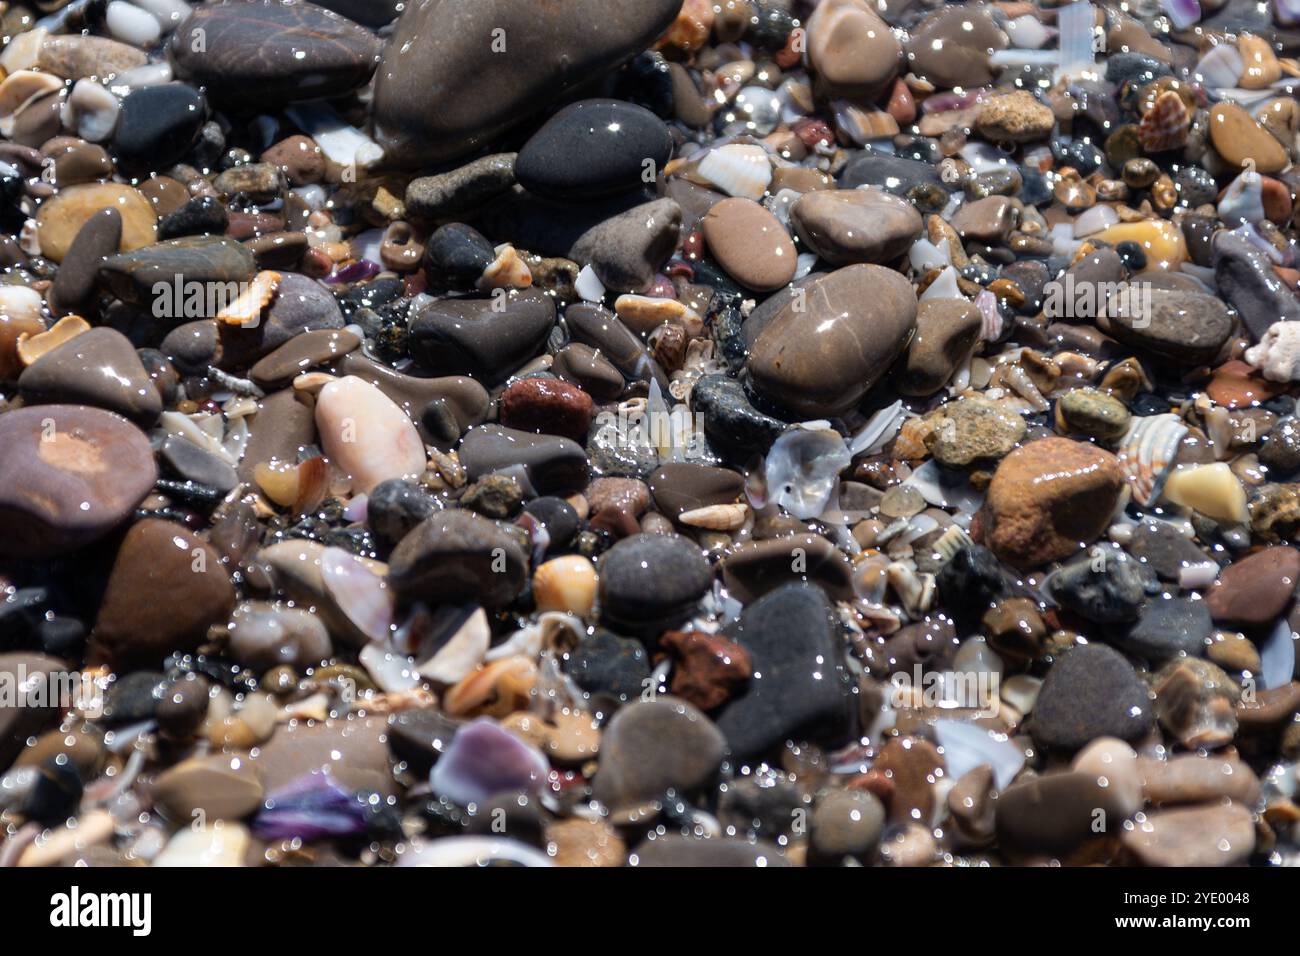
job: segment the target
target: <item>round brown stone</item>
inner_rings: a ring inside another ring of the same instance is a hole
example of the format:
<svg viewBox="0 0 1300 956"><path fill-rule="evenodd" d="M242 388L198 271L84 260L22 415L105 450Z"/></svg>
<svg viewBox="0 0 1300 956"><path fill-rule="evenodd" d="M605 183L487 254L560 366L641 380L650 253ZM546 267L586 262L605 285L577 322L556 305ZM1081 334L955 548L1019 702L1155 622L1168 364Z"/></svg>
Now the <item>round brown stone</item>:
<svg viewBox="0 0 1300 956"><path fill-rule="evenodd" d="M99 538L121 522L152 488L157 476L152 449L146 436L126 419L107 411L79 405L44 405L15 410L0 416L0 554L22 558L50 557L72 551Z"/></svg>
<svg viewBox="0 0 1300 956"><path fill-rule="evenodd" d="M1030 443L1010 453L1000 464L989 486L986 502L978 517L977 528L985 543L999 558L1019 568L1031 568L1068 557L1085 544L1097 539L1106 529L1125 483L1116 457L1092 445L1054 436Z"/></svg>
<svg viewBox="0 0 1300 956"><path fill-rule="evenodd" d="M760 204L747 198L733 197L717 202L705 216L701 224L704 237L713 256L730 276L742 285L760 292L772 291L789 283L794 277L797 255L793 241L777 219Z"/></svg>

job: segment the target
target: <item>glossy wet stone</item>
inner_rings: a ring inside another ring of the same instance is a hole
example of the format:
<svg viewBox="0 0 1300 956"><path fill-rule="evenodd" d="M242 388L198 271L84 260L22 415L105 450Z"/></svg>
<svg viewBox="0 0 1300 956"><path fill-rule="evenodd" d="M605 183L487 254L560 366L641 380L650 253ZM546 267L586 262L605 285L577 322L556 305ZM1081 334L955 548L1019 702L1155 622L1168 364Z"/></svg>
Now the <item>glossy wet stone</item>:
<svg viewBox="0 0 1300 956"><path fill-rule="evenodd" d="M406 189L405 203L408 214L417 219L444 219L471 212L489 200L506 192L515 184L514 166L516 153L501 153L473 160L448 172L413 179Z"/></svg>
<svg viewBox="0 0 1300 956"><path fill-rule="evenodd" d="M523 586L527 561L516 541L488 519L467 512L449 512L429 516L400 541L389 561L389 583L400 597L436 601L473 599L488 605L508 603Z"/></svg>
<svg viewBox="0 0 1300 956"><path fill-rule="evenodd" d="M184 157L196 140L200 129L209 116L203 95L196 89L180 82L136 89L122 99L119 118L113 139L113 148L119 163L125 169L161 169Z"/></svg>
<svg viewBox="0 0 1300 956"><path fill-rule="evenodd" d="M312 367L325 364L356 349L362 341L358 336L347 330L318 329L305 331L291 339L256 363L249 371L249 377L264 388L282 387L289 384L294 377Z"/></svg>
<svg viewBox="0 0 1300 956"><path fill-rule="evenodd" d="M333 464L351 478L354 490L365 493L384 480L417 476L423 473L427 460L423 444L413 423L400 407L369 382L352 375L328 383L317 397L314 414L321 445Z"/></svg>
<svg viewBox="0 0 1300 956"><path fill-rule="evenodd" d="M793 279L796 267L796 251L792 240L780 222L759 204L742 197L730 197L714 205L702 221L701 227L710 251L728 273L744 286L760 291L771 291L784 285Z"/></svg>
<svg viewBox="0 0 1300 956"><path fill-rule="evenodd" d="M94 291L98 265L102 259L117 252L120 246L123 220L117 209L109 207L93 215L84 223L69 247L66 264L61 266L56 274L50 297L60 312L74 312L85 304Z"/></svg>
<svg viewBox="0 0 1300 956"><path fill-rule="evenodd" d="M831 746L844 740L853 725L853 708L850 682L826 597L819 587L787 584L755 602L744 610L738 623L726 630L727 635L750 653L755 674L746 692L729 701L716 719L734 754L752 758L779 745L787 737L808 738Z"/></svg>
<svg viewBox="0 0 1300 956"><path fill-rule="evenodd" d="M1165 599L1154 599L1142 609L1140 618L1128 631L1117 635L1115 643L1124 650L1154 661L1162 661L1182 653L1192 657L1202 655L1213 628L1207 602L1186 597L1172 597Z"/></svg>
<svg viewBox="0 0 1300 956"><path fill-rule="evenodd" d="M655 631L678 623L690 614L711 584L712 574L708 563L688 539L673 535L637 534L622 540L602 556L598 566L602 617L612 629L625 633Z"/></svg>
<svg viewBox="0 0 1300 956"><path fill-rule="evenodd" d="M1135 744L1153 726L1155 715L1146 686L1128 662L1116 650L1100 645L1074 647L1051 667L1038 696L1030 729L1035 741L1042 746L1070 752L1077 750L1098 736L1110 736Z"/></svg>
<svg viewBox="0 0 1300 956"><path fill-rule="evenodd" d="M1048 438L1027 444L1004 458L994 474L982 514L981 532L986 543L997 556L1016 566L1032 566L1068 556L1103 533L1124 485L1117 461L1107 452L1089 445L1058 438Z"/></svg>
<svg viewBox="0 0 1300 956"><path fill-rule="evenodd" d="M455 439L435 434L425 423L426 410L435 405L449 413L456 423L457 437L470 427L482 423L486 417L489 405L488 391L477 380L464 376L418 377L401 372L372 360L358 350L347 353L336 366L338 372L367 380L404 409L427 440L441 447L453 443Z"/></svg>
<svg viewBox="0 0 1300 956"><path fill-rule="evenodd" d="M143 424L150 424L162 410L161 398L130 342L122 333L104 327L92 329L45 353L22 373L17 384L30 404L57 403L87 404L112 411Z"/></svg>
<svg viewBox="0 0 1300 956"><path fill-rule="evenodd" d="M93 659L121 668L155 665L175 651L192 652L206 636L209 625L224 621L235 605L235 590L216 550L177 523L147 518L132 526L122 543L108 581L107 591L90 638L89 653ZM176 602L161 602L153 599L162 593L176 596Z"/></svg>
<svg viewBox="0 0 1300 956"><path fill-rule="evenodd" d="M835 267L859 263L887 263L899 257L922 233L921 215L908 203L882 190L868 188L849 190L821 190L805 194L790 209L790 219L797 234L806 247Z"/></svg>
<svg viewBox="0 0 1300 956"><path fill-rule="evenodd" d="M1107 330L1121 341L1191 364L1207 362L1213 359L1231 334L1233 323L1228 311L1220 301L1209 295L1162 289L1144 289L1140 286L1129 286L1134 292L1130 295L1121 293L1109 301L1103 314Z"/></svg>
<svg viewBox="0 0 1300 956"><path fill-rule="evenodd" d="M1271 547L1236 561L1223 571L1206 596L1209 612L1217 624L1245 626L1268 623L1288 607L1292 599L1296 582L1300 577L1300 551L1289 547Z"/></svg>
<svg viewBox="0 0 1300 956"><path fill-rule="evenodd" d="M197 317L186 313L185 302L197 292L202 302L211 283L238 283L251 281L255 270L253 255L244 247L227 239L212 237L187 237L154 244L110 257L102 262L99 269L100 281L120 299L155 309L158 316L175 320Z"/></svg>
<svg viewBox="0 0 1300 956"><path fill-rule="evenodd" d="M148 203L138 191L126 185L115 183L88 183L65 188L49 201L41 205L37 218L42 254L59 263L67 256L84 224L102 210L112 208L117 210L122 220L120 242L112 251L128 252L153 243L156 232L156 215Z"/></svg>
<svg viewBox="0 0 1300 956"><path fill-rule="evenodd" d="M415 316L410 325L411 348L423 367L435 375L471 374L496 381L524 363L540 348L555 321L555 306L550 298L531 292L512 292L500 300L493 298L449 299L432 303Z"/></svg>
<svg viewBox="0 0 1300 956"><path fill-rule="evenodd" d="M222 322L218 324L221 343L221 361L225 367L240 368L250 365L307 331L342 329L346 322L337 299L317 281L295 272L283 272L280 277L273 301L263 311L256 325L249 327ZM231 255L231 267L240 255Z"/></svg>
<svg viewBox="0 0 1300 956"><path fill-rule="evenodd" d="M377 73L374 110L377 138L394 159L411 165L465 155L494 135L572 87L604 73L628 59L659 35L678 11L672 0L650 2L582 3L546 11L524 10L509 3L484 3L456 0L451 3L416 3L401 15Z"/></svg>
<svg viewBox="0 0 1300 956"><path fill-rule="evenodd" d="M776 315L757 337L746 364L756 389L773 402L810 417L840 413L855 404L883 375L911 337L915 324L916 298L909 284L898 274L878 266L856 264L830 274L809 289L805 309L795 300Z"/></svg>
<svg viewBox="0 0 1300 956"><path fill-rule="evenodd" d="M611 808L657 799L669 791L685 795L701 789L718 773L725 751L726 740L712 721L691 704L680 700L667 698L653 701L639 701L619 710L603 735L600 769L593 783L593 795Z"/></svg>
<svg viewBox="0 0 1300 956"><path fill-rule="evenodd" d="M568 249L568 257L583 265L590 265L605 288L615 291L640 292L648 286L657 268L665 262L678 242L681 222L681 209L672 199L660 199L634 208L604 220L581 234Z"/></svg>
<svg viewBox="0 0 1300 956"><path fill-rule="evenodd" d="M148 441L140 430L112 412L85 406L50 405L12 411L0 417L0 471L5 479L0 485L0 522L4 529L2 549L7 555L23 558L47 557L69 552L101 537L123 521L153 485L157 473Z"/></svg>
<svg viewBox="0 0 1300 956"><path fill-rule="evenodd" d="M572 490L585 484L588 472L587 456L576 442L561 436L540 435L490 424L475 427L467 432L459 448L460 457L472 481L498 471L520 471L535 492L544 493Z"/></svg>
<svg viewBox="0 0 1300 956"><path fill-rule="evenodd" d="M522 147L515 162L515 174L520 185L534 193L556 199L590 199L630 191L646 184L647 171L652 180L673 151L671 138L662 120L645 108L621 101L596 99L571 104L553 115Z"/></svg>
<svg viewBox="0 0 1300 956"><path fill-rule="evenodd" d="M217 3L197 9L177 29L168 50L179 74L237 104L245 96L277 104L339 95L365 85L377 65L380 47L377 37L348 20L313 4L257 1Z"/></svg>

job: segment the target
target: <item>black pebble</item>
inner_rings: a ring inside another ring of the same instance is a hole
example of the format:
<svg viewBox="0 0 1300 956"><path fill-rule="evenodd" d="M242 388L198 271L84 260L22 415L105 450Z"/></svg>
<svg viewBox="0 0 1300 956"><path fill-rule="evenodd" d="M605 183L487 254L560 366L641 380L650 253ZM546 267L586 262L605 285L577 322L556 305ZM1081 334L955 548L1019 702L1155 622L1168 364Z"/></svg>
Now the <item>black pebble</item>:
<svg viewBox="0 0 1300 956"><path fill-rule="evenodd" d="M208 117L206 103L202 94L194 88L182 83L168 83L162 85L138 88L122 99L119 119L112 143L120 166L126 169L141 172L166 168L184 157L194 144Z"/></svg>

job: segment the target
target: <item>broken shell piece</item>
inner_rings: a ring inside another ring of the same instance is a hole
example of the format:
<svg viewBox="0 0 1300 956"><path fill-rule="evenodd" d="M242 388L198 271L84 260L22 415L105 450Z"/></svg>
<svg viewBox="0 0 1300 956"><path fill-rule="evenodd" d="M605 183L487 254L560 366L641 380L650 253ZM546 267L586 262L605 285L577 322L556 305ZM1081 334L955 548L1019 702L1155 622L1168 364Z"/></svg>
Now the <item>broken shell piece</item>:
<svg viewBox="0 0 1300 956"><path fill-rule="evenodd" d="M235 299L218 312L216 319L225 324L236 325L246 328L256 328L260 321L262 310L272 301L281 280L281 274L273 271L261 271L254 278Z"/></svg>
<svg viewBox="0 0 1300 956"><path fill-rule="evenodd" d="M298 465L277 461L259 462L254 469L254 481L269 500L282 507L289 507L297 499L299 483Z"/></svg>
<svg viewBox="0 0 1300 956"><path fill-rule="evenodd" d="M392 631L394 600L393 593L388 587L386 579L357 557L342 548L330 547L323 551L320 558L320 568L324 591L359 634L372 641L385 640Z"/></svg>
<svg viewBox="0 0 1300 956"><path fill-rule="evenodd" d="M35 99L63 89L64 81L52 74L26 70L20 70L5 78L0 84L0 131L6 136L12 135L16 115L27 105Z"/></svg>
<svg viewBox="0 0 1300 956"><path fill-rule="evenodd" d="M293 388L298 391L314 395L331 382L336 380L336 376L323 372L310 372L297 376L293 381Z"/></svg>
<svg viewBox="0 0 1300 956"><path fill-rule="evenodd" d="M481 607L476 607L447 641L440 646L430 659L420 664L418 670L421 675L435 682L451 685L457 684L469 676L482 661L490 645L491 633L486 614Z"/></svg>
<svg viewBox="0 0 1300 956"><path fill-rule="evenodd" d="M70 315L61 319L47 331L36 335L20 334L17 341L17 353L24 366L29 366L46 353L81 334L90 330L91 326L82 317Z"/></svg>
<svg viewBox="0 0 1300 956"><path fill-rule="evenodd" d="M777 438L768 453L765 464L765 482L770 500L801 520L819 516L826 508L838 484L838 475L851 463L851 456L841 436L829 427L796 426L788 429Z"/></svg>
<svg viewBox="0 0 1300 956"><path fill-rule="evenodd" d="M934 543L933 548L934 553L940 555L945 563L952 559L960 550L973 544L973 540L967 532L956 524L951 524Z"/></svg>
<svg viewBox="0 0 1300 956"><path fill-rule="evenodd" d="M1285 382L1300 380L1300 320L1282 320L1274 323L1267 331L1259 343L1246 350L1245 357L1246 361L1261 370L1265 378L1272 381Z"/></svg>
<svg viewBox="0 0 1300 956"><path fill-rule="evenodd" d="M887 567L886 572L890 586L911 617L920 618L933 607L936 587L935 575L927 573L918 574L909 566L900 562L894 562Z"/></svg>
<svg viewBox="0 0 1300 956"><path fill-rule="evenodd" d="M1179 446L1189 429L1177 415L1167 414L1132 418L1117 453L1123 473L1132 485L1135 499L1141 505L1148 505L1159 496Z"/></svg>
<svg viewBox="0 0 1300 956"><path fill-rule="evenodd" d="M518 710L527 709L537 678L537 666L530 658L515 656L501 659L480 667L448 691L444 699L444 711L451 716L487 715L500 718Z"/></svg>
<svg viewBox="0 0 1300 956"><path fill-rule="evenodd" d="M748 508L742 504L724 504L693 509L680 514L678 518L679 522L689 526L718 531L734 531L742 527L748 514Z"/></svg>
<svg viewBox="0 0 1300 956"><path fill-rule="evenodd" d="M61 108L61 121L65 127L89 142L102 142L108 140L114 131L120 110L119 99L97 81L87 78L77 80Z"/></svg>
<svg viewBox="0 0 1300 956"><path fill-rule="evenodd" d="M695 170L695 177L704 180L704 184L713 186L731 196L739 196L755 200L762 199L772 178L772 167L767 152L760 146L744 144L730 144L710 150L701 160Z"/></svg>
<svg viewBox="0 0 1300 956"><path fill-rule="evenodd" d="M675 299L657 298L632 294L626 294L618 297L615 303L615 311L619 319L635 332L641 335L647 335L666 321L682 327L692 338L703 332L703 319L687 305Z"/></svg>
<svg viewBox="0 0 1300 956"><path fill-rule="evenodd" d="M1212 464L1180 467L1169 474L1163 489L1164 499L1174 504L1190 508L1199 513L1218 521L1237 523L1246 523L1249 519L1246 492L1240 481L1225 461Z"/></svg>
<svg viewBox="0 0 1300 956"><path fill-rule="evenodd" d="M526 288L532 285L532 275L527 265L512 245L503 244L495 248L496 258L486 268L477 283L479 289L483 290L499 288Z"/></svg>

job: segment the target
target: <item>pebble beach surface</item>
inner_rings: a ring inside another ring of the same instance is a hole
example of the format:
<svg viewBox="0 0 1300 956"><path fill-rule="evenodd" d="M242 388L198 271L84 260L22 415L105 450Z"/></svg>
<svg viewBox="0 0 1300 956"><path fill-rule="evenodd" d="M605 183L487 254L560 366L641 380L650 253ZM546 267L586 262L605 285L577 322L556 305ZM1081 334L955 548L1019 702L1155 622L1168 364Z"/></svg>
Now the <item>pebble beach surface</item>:
<svg viewBox="0 0 1300 956"><path fill-rule="evenodd" d="M1295 200L1300 189L1300 2L1291 0L1131 0L1125 3L903 0L220 0L9 0L0 17L0 866L709 866L1294 865L1300 862L1300 549L1300 278Z"/></svg>

